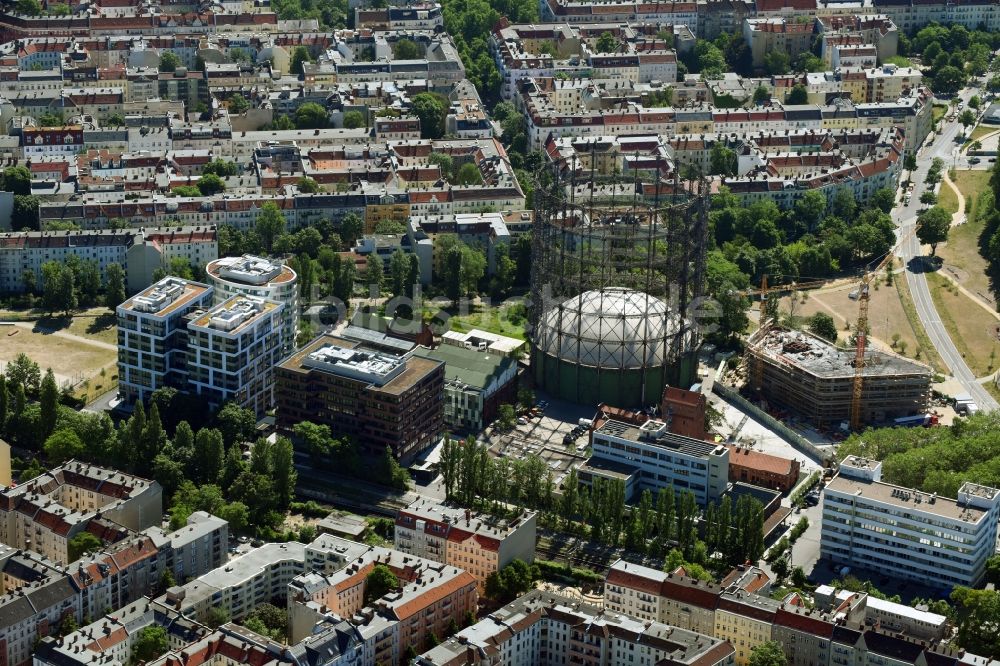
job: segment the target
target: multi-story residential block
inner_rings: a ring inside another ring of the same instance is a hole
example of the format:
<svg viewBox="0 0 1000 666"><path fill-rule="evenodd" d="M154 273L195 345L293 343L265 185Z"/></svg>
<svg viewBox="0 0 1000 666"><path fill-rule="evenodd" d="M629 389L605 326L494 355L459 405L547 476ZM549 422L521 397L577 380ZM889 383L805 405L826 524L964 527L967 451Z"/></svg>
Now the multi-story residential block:
<svg viewBox="0 0 1000 666"><path fill-rule="evenodd" d="M213 288L207 285L167 276L117 307L119 393L127 403L145 402L155 390L169 386L181 390L187 389L188 379L187 363L188 349L187 315L210 306Z"/></svg>
<svg viewBox="0 0 1000 666"><path fill-rule="evenodd" d="M1000 7L989 0L968 0L958 3L952 3L939 0L928 2L921 2L913 0L874 0L873 5L877 11L887 16L903 31L908 33L915 32L926 25L933 22L944 24L956 23L964 26L970 30L984 28L988 31L1000 30Z"/></svg>
<svg viewBox="0 0 1000 666"><path fill-rule="evenodd" d="M684 576L647 567L622 560L618 560L611 566L606 578L604 597L605 606L608 610L629 615L640 619L668 624L713 636L715 625L715 615L722 589L718 584L703 582Z"/></svg>
<svg viewBox="0 0 1000 666"><path fill-rule="evenodd" d="M884 14L833 14L816 16L815 27L820 39L820 56L828 63L833 63L833 48L839 46L866 46L874 49L878 64L883 64L888 59L897 55L898 49L899 31L890 17Z"/></svg>
<svg viewBox="0 0 1000 666"><path fill-rule="evenodd" d="M257 606L273 599L285 598L290 582L305 571L306 545L296 542L266 544L229 560L225 565L203 574L183 585L170 589L157 600L186 615L204 622L210 609L219 608L235 620L240 620Z"/></svg>
<svg viewBox="0 0 1000 666"><path fill-rule="evenodd" d="M126 270L127 291L133 293L150 286L155 269L168 267L173 258L183 258L193 266L201 266L217 257L218 247L215 228L205 226L168 229L60 231L16 231L0 233L0 293L22 293L27 286L23 278L29 270L35 278L34 289L41 289L42 265L48 261L64 262L70 257L96 261L103 275L110 264L116 263Z"/></svg>
<svg viewBox="0 0 1000 666"><path fill-rule="evenodd" d="M632 497L648 487L654 494L663 488L671 488L679 492L691 491L701 506L717 501L728 488L729 451L725 446L670 433L663 421L649 420L640 427L614 420L608 420L592 433L592 457L580 472L581 482L588 483L594 478L612 475L618 479L618 472L609 473L601 463L607 461L626 471L626 498Z"/></svg>
<svg viewBox="0 0 1000 666"><path fill-rule="evenodd" d="M355 26L359 28L365 27L375 30L431 30L444 24L440 4L436 2L419 2L411 5L390 7L381 9L375 8L358 7L354 9L355 15Z"/></svg>
<svg viewBox="0 0 1000 666"><path fill-rule="evenodd" d="M0 552L0 569L3 573L3 585L0 597L0 663L12 666L31 664L35 645L39 639L57 633L64 622L70 621L78 623L82 617L78 590L69 576L64 575L54 563L43 558L4 547Z"/></svg>
<svg viewBox="0 0 1000 666"><path fill-rule="evenodd" d="M227 402L232 401L262 416L275 406L274 385L274 368L282 356L284 333L282 318L284 304L256 297L235 295L206 311L198 311L188 316L187 367L189 392L202 396L211 409L217 409Z"/></svg>
<svg viewBox="0 0 1000 666"><path fill-rule="evenodd" d="M130 602L101 619L61 638L41 640L33 658L38 666L121 666L135 662L137 641L147 627L164 627L168 637L167 652L147 663L151 666L196 666L208 664L255 664L259 666L299 666L310 663L332 666L407 665L407 652L424 644L429 634L443 636L477 607L476 581L468 571L391 550L323 535L307 546L295 543L266 545L229 561L226 566L207 573L181 587L175 587L159 598ZM220 609L239 621L258 605L287 598L290 642L279 642L232 622L213 630L202 623L210 608ZM399 587L374 600L367 595L367 575L379 565L388 567L400 581Z"/></svg>
<svg viewBox="0 0 1000 666"><path fill-rule="evenodd" d="M940 641L946 638L949 627L949 619L945 616L905 605L884 600L861 593L843 589L839 590L827 585L819 585L814 592L813 597L818 608L827 611L835 610L840 613L848 613L852 619L862 618L870 624L879 626L887 630L899 632L923 640Z"/></svg>
<svg viewBox="0 0 1000 666"><path fill-rule="evenodd" d="M69 542L73 536L87 529L91 522L99 518L136 532L160 523L162 516L162 489L158 483L120 472L74 461L69 461L31 480L0 491L0 543L41 554L54 561L65 564L70 563Z"/></svg>
<svg viewBox="0 0 1000 666"><path fill-rule="evenodd" d="M594 79L613 79L617 82L672 84L677 81L677 52L655 33L660 31L638 24L611 23L601 18L602 22L571 24L566 22L524 25L511 25L504 19L495 26L490 39L490 47L495 56L503 81L502 96L512 98L522 81L539 77ZM673 40L678 50L685 51L691 48L694 38L692 31L682 25L673 25ZM617 38L618 46L614 53L603 53L597 50L597 41L604 32Z"/></svg>
<svg viewBox="0 0 1000 666"><path fill-rule="evenodd" d="M612 22L617 23L643 23L671 25L682 25L692 31L697 33L699 25L699 3L675 1L660 3L605 3L598 0L543 0L540 4L542 20L547 22L570 23Z"/></svg>
<svg viewBox="0 0 1000 666"><path fill-rule="evenodd" d="M604 666L632 663L649 665L666 663L695 666L726 666L733 664L734 648L729 642L657 622L646 622L554 593L533 590L421 655L413 663L419 666L457 666L461 664L531 664L537 666L553 666L570 663Z"/></svg>
<svg viewBox="0 0 1000 666"><path fill-rule="evenodd" d="M437 441L443 429L444 363L415 355L398 357L365 349L355 342L330 335L322 335L277 366L278 429L288 433L298 422L307 421L328 425L335 436L350 436L368 453L381 456L388 446L395 457L406 463Z"/></svg>
<svg viewBox="0 0 1000 666"><path fill-rule="evenodd" d="M944 587L977 585L984 577L986 560L994 554L997 535L997 522L1000 517L1000 490L968 482L960 487L957 500L881 482L882 462L850 455L841 462L838 473L824 488L821 554L832 561L876 571L895 577L919 581L923 584Z"/></svg>
<svg viewBox="0 0 1000 666"><path fill-rule="evenodd" d="M767 578L756 571L736 572L725 579L721 585L694 580L678 572L669 573L620 560L611 566L605 585L604 599L606 611L627 613L651 623L658 621L732 642L735 648L734 663L747 663L752 647L770 639L780 643L791 666L882 665L902 666L941 662L953 666L965 663L977 663L984 658L953 650L946 642L932 639L926 627L917 626L913 634L905 633L913 620L904 619L909 611L895 608L866 611L867 594L857 593L830 603L821 595L817 600L820 608L813 609L796 601L775 601L765 596L769 590ZM885 617L892 623L886 627L878 627L875 617Z"/></svg>
<svg viewBox="0 0 1000 666"><path fill-rule="evenodd" d="M536 513L528 511L513 519L499 519L490 515L435 503L425 499L415 501L397 513L394 535L394 547L403 552L435 561L460 567L475 576L482 591L489 575L501 569L517 558L528 563L533 562L536 533Z"/></svg>
<svg viewBox="0 0 1000 666"><path fill-rule="evenodd" d="M764 69L766 54L774 52L784 52L792 60L802 53L809 52L814 38L813 31L813 23L809 21L799 21L792 18L770 17L745 18L743 25L743 37L750 50L753 66L758 69Z"/></svg>
<svg viewBox="0 0 1000 666"><path fill-rule="evenodd" d="M169 533L158 527L149 528L143 533L149 536L159 552L165 555L162 567L171 572L175 581L182 581L198 576L223 565L226 561L229 538L228 522L204 511L196 511L189 516L184 527Z"/></svg>
<svg viewBox="0 0 1000 666"><path fill-rule="evenodd" d="M445 363L444 419L446 424L453 432L472 433L479 432L496 418L501 404L512 404L516 402L517 384L517 360L513 357L494 354L489 351L442 343L438 348L417 350L416 355Z"/></svg>
<svg viewBox="0 0 1000 666"><path fill-rule="evenodd" d="M378 32L371 30L339 30L330 35L332 42L327 50L313 63L308 63L303 69L303 76L306 83L392 81L405 77L426 79L439 86L453 85L465 79L465 68L453 41L446 32L431 30L413 30L405 32L405 38L414 43L421 52L417 58L410 60L397 60L394 55L394 45L404 37L404 33L397 31ZM366 57L366 53L375 55L375 60Z"/></svg>
<svg viewBox="0 0 1000 666"><path fill-rule="evenodd" d="M249 255L238 257L227 257L210 262L206 268L207 281L215 288L214 302L217 306L232 296L246 296L271 300L283 305L281 314L282 341L281 346L282 354L290 353L295 347L300 315L298 281L295 271L280 261Z"/></svg>
<svg viewBox="0 0 1000 666"><path fill-rule="evenodd" d="M464 569L382 547L371 547L352 541L324 535L307 546L307 562L316 562L306 573L294 579L288 587L290 638L293 643L309 637L333 618L353 618L356 630L368 645L371 654L362 663L405 664L407 647L422 645L428 634L447 635L449 624L458 623L477 607L476 579ZM367 587L367 576L379 565L389 568L398 577L399 586L384 596L373 598Z"/></svg>
<svg viewBox="0 0 1000 666"><path fill-rule="evenodd" d="M540 149L552 139L568 138L619 137L630 135L678 135L722 133L783 132L798 130L841 129L855 130L903 128L906 150L915 150L930 132L931 104L929 90L914 90L911 95L891 102L856 104L838 98L828 106L812 105L724 109L709 107L646 107L635 103L641 95L633 85L586 80L566 80L538 77L522 81L513 101L524 110L529 144Z"/></svg>
<svg viewBox="0 0 1000 666"><path fill-rule="evenodd" d="M893 64L886 64L881 67L864 70L866 85L866 92L865 101L871 103L887 102L909 96L915 91L922 87L923 75L919 69L911 67L899 67Z"/></svg>

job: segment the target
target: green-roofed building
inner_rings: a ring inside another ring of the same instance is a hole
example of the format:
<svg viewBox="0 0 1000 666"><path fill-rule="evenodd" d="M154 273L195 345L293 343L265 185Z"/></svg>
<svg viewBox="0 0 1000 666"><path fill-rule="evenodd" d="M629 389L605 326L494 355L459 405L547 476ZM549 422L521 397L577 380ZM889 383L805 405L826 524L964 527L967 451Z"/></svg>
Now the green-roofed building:
<svg viewBox="0 0 1000 666"><path fill-rule="evenodd" d="M470 433L479 432L496 418L500 404L512 403L516 400L517 376L517 359L489 351L480 351L455 345L442 344L435 349L420 349L415 354L445 363L445 423L453 432Z"/></svg>

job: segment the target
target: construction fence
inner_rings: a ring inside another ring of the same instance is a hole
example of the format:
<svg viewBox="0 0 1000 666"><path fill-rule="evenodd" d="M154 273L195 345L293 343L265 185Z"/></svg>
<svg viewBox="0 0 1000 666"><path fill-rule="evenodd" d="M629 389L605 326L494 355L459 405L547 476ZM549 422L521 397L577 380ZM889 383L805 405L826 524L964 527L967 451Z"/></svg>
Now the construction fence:
<svg viewBox="0 0 1000 666"><path fill-rule="evenodd" d="M778 435L799 451L811 458L817 463L825 466L829 461L831 455L821 450L806 439L746 399L735 390L723 384L718 377L712 384L712 391L736 408L748 414L754 419Z"/></svg>

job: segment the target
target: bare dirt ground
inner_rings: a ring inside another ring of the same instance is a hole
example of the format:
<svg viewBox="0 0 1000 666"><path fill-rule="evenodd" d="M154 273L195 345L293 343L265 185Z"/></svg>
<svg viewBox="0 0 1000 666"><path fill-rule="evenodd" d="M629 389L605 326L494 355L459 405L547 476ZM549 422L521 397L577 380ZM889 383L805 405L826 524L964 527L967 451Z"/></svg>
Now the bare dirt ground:
<svg viewBox="0 0 1000 666"><path fill-rule="evenodd" d="M37 362L43 371L51 367L60 386L77 384L99 375L101 369L106 369L106 374L113 374L117 356L115 347L109 343L90 339L70 333L54 332L43 329L35 330L33 323L26 322L0 326L0 368L4 367L20 353L24 353Z"/></svg>

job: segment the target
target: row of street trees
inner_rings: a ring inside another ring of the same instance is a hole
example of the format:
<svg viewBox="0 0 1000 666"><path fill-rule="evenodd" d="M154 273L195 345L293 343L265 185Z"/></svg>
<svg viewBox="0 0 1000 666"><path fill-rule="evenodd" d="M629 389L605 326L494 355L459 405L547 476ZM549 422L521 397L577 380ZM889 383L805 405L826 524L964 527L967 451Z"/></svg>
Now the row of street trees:
<svg viewBox="0 0 1000 666"><path fill-rule="evenodd" d="M722 561L731 564L758 560L763 552L763 510L759 502L748 497L740 498L735 507L727 496L719 505L709 505L701 524L703 539L699 538L700 511L694 493L662 488L655 498L649 490L644 490L635 506L627 506L624 485L621 481L596 479L590 487L581 485L575 469L563 481L561 492L556 488L551 471L539 456L529 455L520 460L490 457L486 447L471 440L461 442L448 438L443 446L441 465L447 499L464 506L477 507L495 514L502 514L510 507L524 507L540 511L543 521L565 532L589 538L593 541L656 557L665 555L675 543L685 558L700 564L707 562L713 553L719 553Z"/></svg>

